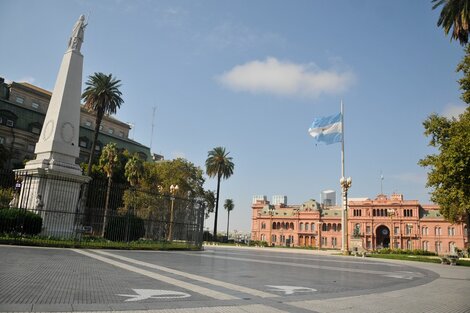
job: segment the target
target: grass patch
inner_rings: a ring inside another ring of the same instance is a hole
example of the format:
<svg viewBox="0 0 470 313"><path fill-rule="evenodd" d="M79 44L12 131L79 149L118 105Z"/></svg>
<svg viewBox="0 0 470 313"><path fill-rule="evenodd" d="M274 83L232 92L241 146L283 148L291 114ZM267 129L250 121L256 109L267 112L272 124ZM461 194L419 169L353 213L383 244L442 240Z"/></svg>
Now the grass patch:
<svg viewBox="0 0 470 313"><path fill-rule="evenodd" d="M412 261L414 261L432 263L441 263L441 261L439 257L434 257L415 255L393 254L371 254L367 256L374 258L389 259L401 260ZM456 265L465 266L470 266L470 261L466 260L458 260Z"/></svg>
<svg viewBox="0 0 470 313"><path fill-rule="evenodd" d="M0 244L18 245L27 246L55 247L60 248L76 248L99 249L110 249L133 250L199 250L201 249L192 244L184 242L172 242L160 241L142 240L127 242L119 242L111 241L101 238L85 238L82 240L76 240L63 238L43 237L36 236L34 237L21 237L5 236L0 236Z"/></svg>

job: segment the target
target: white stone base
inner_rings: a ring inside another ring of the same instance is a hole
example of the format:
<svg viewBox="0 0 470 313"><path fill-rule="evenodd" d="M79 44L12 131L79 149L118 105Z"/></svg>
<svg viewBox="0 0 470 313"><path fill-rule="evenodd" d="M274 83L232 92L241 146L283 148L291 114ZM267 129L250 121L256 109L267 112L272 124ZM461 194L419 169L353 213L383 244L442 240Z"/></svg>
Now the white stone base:
<svg viewBox="0 0 470 313"><path fill-rule="evenodd" d="M76 175L49 170L44 169L40 169L28 170L24 169L15 171L17 175L23 178L19 201L19 207L25 208L38 214L43 218L43 226L41 235L60 237L71 237L75 236L76 230L81 222L82 212L81 211L82 205L79 203L81 186L89 181L91 177L80 175ZM38 194L41 198L41 201L38 200Z"/></svg>

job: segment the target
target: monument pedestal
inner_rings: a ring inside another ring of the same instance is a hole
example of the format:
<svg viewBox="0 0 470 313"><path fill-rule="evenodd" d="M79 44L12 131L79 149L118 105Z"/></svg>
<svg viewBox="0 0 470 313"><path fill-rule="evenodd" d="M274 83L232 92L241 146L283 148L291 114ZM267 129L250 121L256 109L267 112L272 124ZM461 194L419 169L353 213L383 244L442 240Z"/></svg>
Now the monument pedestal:
<svg viewBox="0 0 470 313"><path fill-rule="evenodd" d="M84 185L88 183L90 179L88 176L68 174L56 171L41 169L30 170L22 169L15 171L17 176L22 178L22 186L19 197L18 203L21 208L25 208L40 215L43 220L43 225L41 235L49 236L70 238L75 236L76 230L82 223L83 215L81 201L81 195Z"/></svg>

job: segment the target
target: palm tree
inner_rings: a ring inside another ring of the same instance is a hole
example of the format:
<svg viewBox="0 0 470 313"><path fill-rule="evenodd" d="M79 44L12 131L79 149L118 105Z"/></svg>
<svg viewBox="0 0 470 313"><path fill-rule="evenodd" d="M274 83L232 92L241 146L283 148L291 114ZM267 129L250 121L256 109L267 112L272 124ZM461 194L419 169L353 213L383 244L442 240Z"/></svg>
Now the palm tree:
<svg viewBox="0 0 470 313"><path fill-rule="evenodd" d="M132 187L135 187L143 177L144 169L143 161L139 158L137 154L134 154L127 162L125 166L125 175L128 181Z"/></svg>
<svg viewBox="0 0 470 313"><path fill-rule="evenodd" d="M87 175L90 176L92 167L94 153L102 120L105 115L115 114L117 110L124 101L121 97L122 93L119 89L121 86L120 81L113 77L112 74L107 75L103 73L95 73L89 77L86 83L87 86L82 95L82 99L85 101L84 106L87 110L96 114L94 134L89 160L88 162Z"/></svg>
<svg viewBox="0 0 470 313"><path fill-rule="evenodd" d="M468 41L468 37L470 21L470 0L432 0L433 6L432 8L435 9L442 5L443 7L439 18L436 26L442 27L444 29L446 36L450 31L452 27L453 29L451 39L458 40L461 45L466 45Z"/></svg>
<svg viewBox="0 0 470 313"><path fill-rule="evenodd" d="M227 240L228 242L229 234L229 227L230 213L234 208L234 203L232 199L226 199L224 204L224 208L226 209L228 213L227 228Z"/></svg>
<svg viewBox="0 0 470 313"><path fill-rule="evenodd" d="M109 201L111 189L112 182L112 178L114 171L119 165L119 158L118 151L117 147L115 143L110 143L105 146L100 157L100 166L106 174L108 179L107 190L106 195L104 215L103 223L102 236L104 236L106 226L107 222L107 218L109 214Z"/></svg>
<svg viewBox="0 0 470 313"><path fill-rule="evenodd" d="M212 150L208 152L208 157L206 161L206 172L209 177L217 177L217 190L215 210L214 231L214 239L217 240L217 227L218 211L218 207L220 191L220 182L222 178L227 179L233 174L234 167L234 163L232 161L232 157L228 157L229 152L225 152L225 148L221 147L217 147Z"/></svg>

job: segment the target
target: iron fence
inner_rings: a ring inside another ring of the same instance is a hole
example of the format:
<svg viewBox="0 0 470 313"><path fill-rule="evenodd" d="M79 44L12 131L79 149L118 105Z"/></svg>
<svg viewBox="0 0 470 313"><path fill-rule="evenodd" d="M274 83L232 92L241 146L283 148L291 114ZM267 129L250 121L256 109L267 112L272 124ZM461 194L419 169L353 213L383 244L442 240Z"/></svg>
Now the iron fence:
<svg viewBox="0 0 470 313"><path fill-rule="evenodd" d="M29 173L25 171L12 172L3 170L0 174L0 233L14 235L18 237L33 236L51 240L73 240L76 246L86 246L98 242L102 245L117 243L146 242L180 242L201 248L203 238L204 206L202 199L176 197L160 194L155 191L133 188L125 184L114 184L104 180L95 179L88 182L66 177L40 173ZM40 217L40 221L30 221L33 215ZM7 193L9 211L6 209L5 198L1 203ZM174 218L171 224L172 213ZM36 223L40 223L39 229Z"/></svg>

